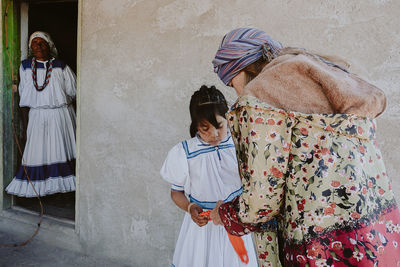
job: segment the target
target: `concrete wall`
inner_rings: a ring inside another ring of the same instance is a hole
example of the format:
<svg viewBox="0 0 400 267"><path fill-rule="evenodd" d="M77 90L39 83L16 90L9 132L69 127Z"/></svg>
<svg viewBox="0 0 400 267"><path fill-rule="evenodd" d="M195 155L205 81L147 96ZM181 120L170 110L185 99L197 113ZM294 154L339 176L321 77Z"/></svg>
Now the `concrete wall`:
<svg viewBox="0 0 400 267"><path fill-rule="evenodd" d="M305 47L323 53L341 56L353 64L352 70L371 82L384 89L389 99L387 112L379 119L379 139L385 156L389 175L393 178L394 189L400 196L400 152L398 148L400 115L400 52L399 14L400 0L366 0L362 1L320 0L297 1L287 0L220 1L206 0L200 1L178 0L82 0L82 27L80 72L79 183L79 195L77 224L81 242L87 252L122 259L124 263L136 266L169 266L183 213L175 207L169 197L169 186L159 177L159 170L168 150L176 143L189 136L188 131L189 121L188 104L191 93L203 84L216 84L227 96L231 103L235 100L233 90L223 86L213 72L211 62L223 35L231 29L242 26L253 26L264 30L285 45Z"/></svg>

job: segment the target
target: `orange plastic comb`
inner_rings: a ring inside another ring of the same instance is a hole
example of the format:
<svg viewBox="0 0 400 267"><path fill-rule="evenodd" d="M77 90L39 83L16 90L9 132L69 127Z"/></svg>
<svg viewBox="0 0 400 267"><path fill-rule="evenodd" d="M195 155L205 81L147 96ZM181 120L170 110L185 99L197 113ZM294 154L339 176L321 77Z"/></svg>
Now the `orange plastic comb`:
<svg viewBox="0 0 400 267"><path fill-rule="evenodd" d="M204 211L200 213L200 216L205 217L207 217L209 221L211 220L210 216L211 210L207 210L209 211Z"/></svg>

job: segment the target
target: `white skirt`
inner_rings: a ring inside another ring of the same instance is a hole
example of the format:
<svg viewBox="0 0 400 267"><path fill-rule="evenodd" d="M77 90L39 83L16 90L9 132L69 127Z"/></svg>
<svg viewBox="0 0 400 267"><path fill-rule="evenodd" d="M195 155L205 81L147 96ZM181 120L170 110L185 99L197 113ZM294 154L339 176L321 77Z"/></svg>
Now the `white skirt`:
<svg viewBox="0 0 400 267"><path fill-rule="evenodd" d="M192 221L190 214L186 213L181 228L174 253L172 266L175 267L237 267L253 267L258 266L256 253L253 241L250 234L241 237L243 240L248 254L249 260L248 264L242 263L239 257L234 250L227 233L224 227L220 225L214 225L211 220L206 226L200 227Z"/></svg>
<svg viewBox="0 0 400 267"><path fill-rule="evenodd" d="M32 187L27 180L27 174L36 190L39 195L43 196L61 192L66 192L75 191L75 160L76 156L75 135L76 124L75 117L75 113L72 106L65 106L57 108L31 108L29 112L29 119L27 133L27 141L24 152L21 167L12 181L5 190L10 194L25 197L35 197L36 195Z"/></svg>

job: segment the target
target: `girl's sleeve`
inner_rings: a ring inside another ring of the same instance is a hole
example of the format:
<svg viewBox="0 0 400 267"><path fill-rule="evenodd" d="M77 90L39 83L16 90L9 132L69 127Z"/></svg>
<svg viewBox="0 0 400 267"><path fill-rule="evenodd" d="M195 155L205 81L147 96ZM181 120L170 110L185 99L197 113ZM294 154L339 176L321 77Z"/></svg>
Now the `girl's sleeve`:
<svg viewBox="0 0 400 267"><path fill-rule="evenodd" d="M228 119L236 147L238 160L239 172L242 180L243 192L236 202L233 208L228 208L228 203L219 210L221 217L228 218L238 218L241 223L250 224L258 224L267 222L274 218L280 211L281 206L284 194L284 188L289 157L291 130L295 119L288 114L274 109L262 108L247 106L241 106L230 113ZM236 212L235 216L225 216L224 212ZM225 225L230 224L226 220Z"/></svg>
<svg viewBox="0 0 400 267"><path fill-rule="evenodd" d="M69 66L67 65L66 65L63 71L64 76L64 80L65 90L66 94L73 98L75 98L76 94L76 76Z"/></svg>
<svg viewBox="0 0 400 267"><path fill-rule="evenodd" d="M186 155L181 142L170 150L164 163L160 171L162 178L166 181L171 184L171 190L180 191L184 191L189 194L190 189L188 164Z"/></svg>

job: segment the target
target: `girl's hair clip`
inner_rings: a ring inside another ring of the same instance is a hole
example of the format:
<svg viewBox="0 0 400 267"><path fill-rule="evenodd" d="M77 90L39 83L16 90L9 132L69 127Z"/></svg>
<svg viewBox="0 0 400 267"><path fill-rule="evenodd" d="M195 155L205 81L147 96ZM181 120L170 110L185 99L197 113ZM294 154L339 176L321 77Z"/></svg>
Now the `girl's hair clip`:
<svg viewBox="0 0 400 267"><path fill-rule="evenodd" d="M215 101L208 101L210 102L199 103L198 106L201 106L209 104L218 104L221 102Z"/></svg>

